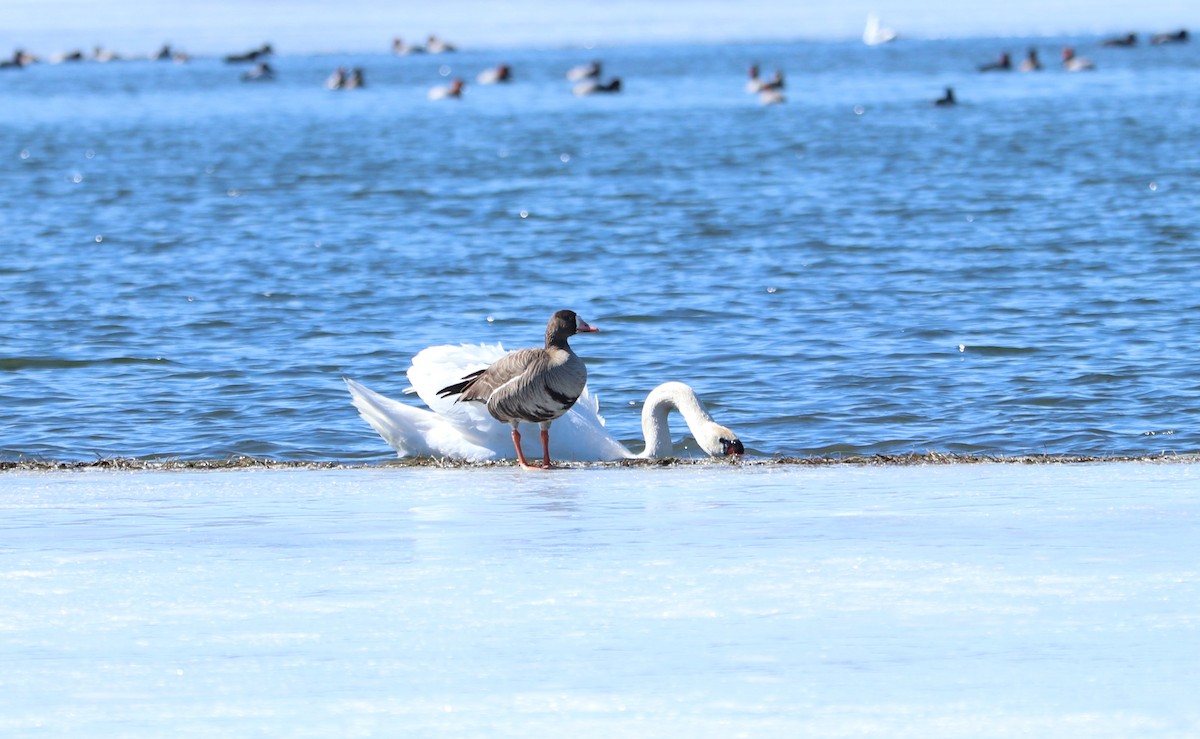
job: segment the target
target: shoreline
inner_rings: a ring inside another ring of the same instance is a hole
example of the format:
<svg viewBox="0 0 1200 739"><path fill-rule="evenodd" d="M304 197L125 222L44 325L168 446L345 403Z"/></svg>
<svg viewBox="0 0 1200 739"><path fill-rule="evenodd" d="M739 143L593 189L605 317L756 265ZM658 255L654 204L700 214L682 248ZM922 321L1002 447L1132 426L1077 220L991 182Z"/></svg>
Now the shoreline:
<svg viewBox="0 0 1200 739"><path fill-rule="evenodd" d="M755 458L735 460L672 458L591 462L560 462L555 466L564 469L601 468L642 468L716 465L759 467L794 466L815 466L904 467L928 465L1058 465L1120 463L1200 464L1200 453L1137 455L1032 454L1012 455L952 454L931 451L922 453L806 457ZM0 460L0 472L43 472L99 470L126 471L194 471L262 469L323 470L361 470L399 468L476 469L514 466L512 459L473 463L431 458L409 458L375 462L293 461L241 456L221 459L143 459L128 457L103 458L91 461L44 460L36 459Z"/></svg>

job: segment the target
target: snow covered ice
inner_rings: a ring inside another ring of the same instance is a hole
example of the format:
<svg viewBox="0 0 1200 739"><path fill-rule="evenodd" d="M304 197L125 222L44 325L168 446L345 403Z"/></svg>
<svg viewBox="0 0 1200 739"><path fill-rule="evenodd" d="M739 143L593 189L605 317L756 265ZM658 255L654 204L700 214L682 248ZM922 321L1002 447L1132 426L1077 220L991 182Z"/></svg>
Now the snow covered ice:
<svg viewBox="0 0 1200 739"><path fill-rule="evenodd" d="M583 468L531 474L507 468L8 473L0 476L0 733L87 736L237 735L736 736L1179 736L1200 733L1196 668L1200 654L1200 595L1196 539L1200 467L1193 464L1108 463L1080 465L956 465L919 467L708 465L660 468Z"/></svg>

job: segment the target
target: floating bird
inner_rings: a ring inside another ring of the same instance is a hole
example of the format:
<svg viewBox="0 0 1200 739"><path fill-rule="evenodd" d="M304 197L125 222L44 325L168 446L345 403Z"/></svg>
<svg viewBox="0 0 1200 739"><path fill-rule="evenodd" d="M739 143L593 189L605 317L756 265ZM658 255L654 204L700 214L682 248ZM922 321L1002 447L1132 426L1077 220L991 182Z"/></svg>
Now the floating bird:
<svg viewBox="0 0 1200 739"><path fill-rule="evenodd" d="M894 30L887 28L881 26L880 17L876 14L872 13L868 15L865 28L863 34L863 42L870 46L881 45L892 41L897 38L897 34Z"/></svg>
<svg viewBox="0 0 1200 739"><path fill-rule="evenodd" d="M275 80L275 73L272 67L266 62L261 62L252 69L244 73L241 77L242 81L250 82L271 81Z"/></svg>
<svg viewBox="0 0 1200 739"><path fill-rule="evenodd" d="M594 79L600 77L602 66L601 62L597 60L584 65L574 67L567 71L566 78L570 81L577 82L589 79Z"/></svg>
<svg viewBox="0 0 1200 739"><path fill-rule="evenodd" d="M480 72L476 79L479 84L493 84L509 82L511 79L511 71L509 65L502 64L495 67Z"/></svg>
<svg viewBox="0 0 1200 739"><path fill-rule="evenodd" d="M21 49L17 49L10 58L0 62L0 68L11 69L19 69L34 63L37 61L37 57Z"/></svg>
<svg viewBox="0 0 1200 739"><path fill-rule="evenodd" d="M1129 33L1123 36L1106 39L1102 42L1102 46L1107 47L1134 47L1137 43L1137 35L1134 33Z"/></svg>
<svg viewBox="0 0 1200 739"><path fill-rule="evenodd" d="M1161 33L1153 35L1150 42L1155 45L1159 45L1173 43L1184 43L1188 42L1190 38L1189 33L1185 28L1172 33Z"/></svg>
<svg viewBox="0 0 1200 739"><path fill-rule="evenodd" d="M1070 72L1087 71L1091 71L1095 69L1095 64L1089 59L1077 56L1073 48L1069 46L1062 49L1062 63L1065 70Z"/></svg>
<svg viewBox="0 0 1200 739"><path fill-rule="evenodd" d="M952 87L946 87L944 96L935 100L934 103L936 106L947 107L956 105L957 101Z"/></svg>
<svg viewBox="0 0 1200 739"><path fill-rule="evenodd" d="M757 64L753 64L749 67L748 74L748 80L745 87L747 93L757 94L761 92L765 83L759 76L759 68Z"/></svg>
<svg viewBox="0 0 1200 739"><path fill-rule="evenodd" d="M441 39L435 35L430 34L427 39L425 49L428 53L435 54L456 52L457 48L453 45Z"/></svg>
<svg viewBox="0 0 1200 739"><path fill-rule="evenodd" d="M1022 72L1030 72L1043 70L1036 48L1029 49L1025 58L1020 64L1019 69Z"/></svg>
<svg viewBox="0 0 1200 739"><path fill-rule="evenodd" d="M1011 71L1012 67L1010 56L1008 52L1003 52L997 61L981 65L977 68L980 72L1001 71Z"/></svg>
<svg viewBox="0 0 1200 739"><path fill-rule="evenodd" d="M464 88L463 80L459 78L455 78L449 85L440 85L430 89L427 94L428 100L459 99Z"/></svg>
<svg viewBox="0 0 1200 739"><path fill-rule="evenodd" d="M396 450L400 457L434 457L476 462L513 457L513 444L506 427L498 423L477 403L455 403L436 394L444 383L500 359L506 353L499 344L482 345L449 345L426 348L414 357L407 376L413 387L406 392L416 392L432 411L387 398L350 379L345 380L359 414ZM606 430L597 399L586 387L570 410L554 422L554 436L551 443L554 458L578 461L665 458L674 455L668 420L671 410L679 411L700 447L710 456L721 457L744 454L744 444L735 433L713 420L691 387L681 382L667 382L650 391L641 410L641 423L646 448L634 454Z"/></svg>
<svg viewBox="0 0 1200 739"><path fill-rule="evenodd" d="M119 61L121 58L119 54L114 51L98 46L93 49L93 60L100 63L106 63L114 61Z"/></svg>
<svg viewBox="0 0 1200 739"><path fill-rule="evenodd" d="M49 60L50 64L57 64L67 62L81 62L85 60L85 56L81 50L76 49L66 52L58 52L51 56Z"/></svg>
<svg viewBox="0 0 1200 739"><path fill-rule="evenodd" d="M761 91L758 96L760 104L765 105L774 105L786 102L786 98L781 89L775 88L766 88Z"/></svg>
<svg viewBox="0 0 1200 739"><path fill-rule="evenodd" d="M326 80L325 85L327 89L334 90L339 90L346 86L348 79L345 69L339 65L330 75Z"/></svg>
<svg viewBox="0 0 1200 739"><path fill-rule="evenodd" d="M606 83L601 83L595 80L586 80L577 84L573 88L573 93L577 96L583 96L600 93L617 93L621 91L621 82L620 78L613 78Z"/></svg>
<svg viewBox="0 0 1200 739"><path fill-rule="evenodd" d="M257 62L263 57L269 56L274 53L272 46L268 43L257 49L240 54L229 55L224 58L227 63L240 63Z"/></svg>
<svg viewBox="0 0 1200 739"><path fill-rule="evenodd" d="M392 43L392 53L398 55L405 55L425 53L425 48L418 45L405 44L401 38L395 37Z"/></svg>

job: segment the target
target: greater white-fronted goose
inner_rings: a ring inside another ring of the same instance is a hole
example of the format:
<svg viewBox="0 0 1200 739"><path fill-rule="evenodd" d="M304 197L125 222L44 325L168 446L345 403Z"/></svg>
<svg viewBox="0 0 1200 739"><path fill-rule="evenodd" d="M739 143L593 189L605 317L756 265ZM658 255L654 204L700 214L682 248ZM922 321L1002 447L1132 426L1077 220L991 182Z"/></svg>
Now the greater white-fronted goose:
<svg viewBox="0 0 1200 739"><path fill-rule="evenodd" d="M551 467L548 430L552 422L568 411L584 391L587 379L587 367L568 344L569 337L579 333L599 331L570 310L560 310L553 315L547 325L544 347L523 349L511 352L487 367L464 376L461 381L439 389L438 396L447 397L458 396L458 402L483 402L492 417L511 426L511 433L519 464L526 469L536 469L527 463L520 445L519 422L539 423L543 452L543 468Z"/></svg>

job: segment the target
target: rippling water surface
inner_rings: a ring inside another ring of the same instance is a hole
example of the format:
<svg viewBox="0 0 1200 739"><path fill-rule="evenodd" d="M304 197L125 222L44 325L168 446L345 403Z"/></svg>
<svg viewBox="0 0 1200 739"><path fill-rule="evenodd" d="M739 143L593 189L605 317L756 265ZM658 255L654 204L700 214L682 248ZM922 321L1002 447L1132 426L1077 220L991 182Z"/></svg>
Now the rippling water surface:
<svg viewBox="0 0 1200 739"><path fill-rule="evenodd" d="M286 56L275 59L277 82L239 83L241 69L220 62L39 65L0 76L0 221L5 257L0 263L0 456L87 460L97 455L212 457L243 454L298 460L384 460L393 454L351 407L341 377L352 376L388 395L400 396L410 356L432 343L501 341L510 348L539 343L548 315L570 306L604 332L575 339L613 433L637 447L639 402L662 379L688 381L757 456L917 451L1120 454L1196 451L1200 446L1200 255L1195 195L1200 181L1200 45L1102 50L1095 39L909 42L882 48L836 43L508 51L435 57ZM594 55L625 82L625 93L575 99L563 72ZM788 72L788 103L764 109L743 91L745 66ZM1017 57L1036 43L1049 69L1037 75L974 73L1005 47ZM322 80L338 64L365 68L366 90L328 92ZM1052 63L1067 41L1098 63L1094 74L1067 75ZM462 101L429 103L424 91L456 74L469 80ZM475 73L500 61L512 65L516 81L504 87L471 85ZM930 104L952 85L961 103L947 110Z"/></svg>

